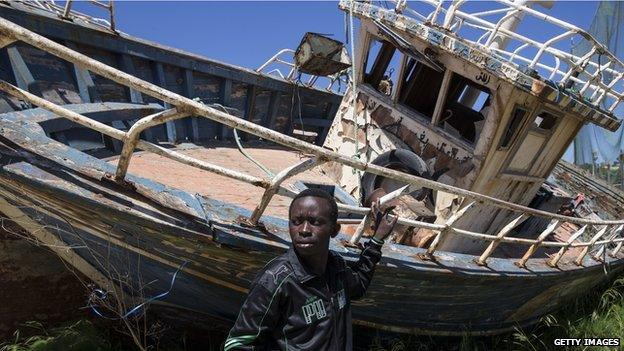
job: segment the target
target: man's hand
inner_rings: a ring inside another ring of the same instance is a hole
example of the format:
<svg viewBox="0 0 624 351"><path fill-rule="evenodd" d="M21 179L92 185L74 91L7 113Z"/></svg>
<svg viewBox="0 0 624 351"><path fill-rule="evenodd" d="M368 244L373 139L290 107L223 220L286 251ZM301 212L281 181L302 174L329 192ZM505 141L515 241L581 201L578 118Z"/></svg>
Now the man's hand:
<svg viewBox="0 0 624 351"><path fill-rule="evenodd" d="M371 210L373 215L375 232L373 236L375 239L383 241L392 231L398 220L398 216L394 214L393 210L396 206L389 206L388 204L380 205L378 198L371 206Z"/></svg>

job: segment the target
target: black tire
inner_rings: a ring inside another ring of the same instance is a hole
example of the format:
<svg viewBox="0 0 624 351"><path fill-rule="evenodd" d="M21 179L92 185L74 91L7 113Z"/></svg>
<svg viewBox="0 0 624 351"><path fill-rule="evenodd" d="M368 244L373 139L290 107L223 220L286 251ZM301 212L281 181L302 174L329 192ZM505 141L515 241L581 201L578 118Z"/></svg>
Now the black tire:
<svg viewBox="0 0 624 351"><path fill-rule="evenodd" d="M395 149L384 153L378 156L372 163L372 164L400 171L425 178L430 179L430 174L426 164L417 154L405 149ZM363 176L361 181L362 193L362 204L375 189L378 188L384 177L372 173L366 172ZM431 190L427 188L422 188L410 193L411 196L420 201L430 194Z"/></svg>

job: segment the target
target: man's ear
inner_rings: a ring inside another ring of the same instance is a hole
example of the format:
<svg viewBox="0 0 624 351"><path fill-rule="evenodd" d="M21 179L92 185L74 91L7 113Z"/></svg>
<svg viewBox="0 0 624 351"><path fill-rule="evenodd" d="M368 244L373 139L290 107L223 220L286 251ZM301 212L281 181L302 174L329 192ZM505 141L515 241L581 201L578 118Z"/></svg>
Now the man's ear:
<svg viewBox="0 0 624 351"><path fill-rule="evenodd" d="M339 232L340 232L341 226L340 224L336 223L334 227L334 231L331 236L332 238L336 237Z"/></svg>

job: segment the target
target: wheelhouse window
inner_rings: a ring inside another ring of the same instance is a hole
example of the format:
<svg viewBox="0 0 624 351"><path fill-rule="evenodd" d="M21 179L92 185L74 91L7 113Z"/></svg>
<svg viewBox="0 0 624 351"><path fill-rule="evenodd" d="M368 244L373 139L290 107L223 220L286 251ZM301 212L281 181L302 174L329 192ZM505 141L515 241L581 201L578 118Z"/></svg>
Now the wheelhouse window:
<svg viewBox="0 0 624 351"><path fill-rule="evenodd" d="M364 82L370 85L381 93L387 96L391 96L396 88L396 81L395 76L401 63L401 55L394 45L389 42L376 39L372 39L370 45L366 63L365 65Z"/></svg>
<svg viewBox="0 0 624 351"><path fill-rule="evenodd" d="M528 112L524 108L516 107L513 112L509 122L508 123L500 143L499 149L504 149L508 148L513 141L518 132L520 128L521 123Z"/></svg>
<svg viewBox="0 0 624 351"><path fill-rule="evenodd" d="M418 112L429 120L432 119L444 75L444 71L440 72L413 58L409 57L406 63L402 79L402 88L399 94L398 102Z"/></svg>
<svg viewBox="0 0 624 351"><path fill-rule="evenodd" d="M547 132L551 130L555 125L557 121L556 117L546 112L542 112L535 118L533 126L534 128L540 131Z"/></svg>
<svg viewBox="0 0 624 351"><path fill-rule="evenodd" d="M507 167L507 171L518 174L525 174L539 176L541 175L531 173L536 172L539 168L534 167L536 161L539 157L543 157L543 151L550 139L551 134L554 132L558 119L559 118L548 112L542 111L534 117L535 118L520 140L515 144L519 144L513 152L514 154Z"/></svg>
<svg viewBox="0 0 624 351"><path fill-rule="evenodd" d="M460 75L453 73L449 86L444 106L440 117L438 121L438 126L443 128L445 131L470 143L474 143L479 137L484 125L491 103L491 92L487 87L479 85Z"/></svg>

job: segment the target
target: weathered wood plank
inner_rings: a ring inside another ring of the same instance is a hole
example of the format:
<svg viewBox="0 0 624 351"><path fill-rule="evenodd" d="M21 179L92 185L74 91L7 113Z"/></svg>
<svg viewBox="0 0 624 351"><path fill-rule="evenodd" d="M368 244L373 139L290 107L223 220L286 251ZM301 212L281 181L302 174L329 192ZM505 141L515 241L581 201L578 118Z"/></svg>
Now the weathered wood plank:
<svg viewBox="0 0 624 351"><path fill-rule="evenodd" d="M155 80L155 84L162 87L166 85L165 79L165 75L164 71L163 64L159 62L154 63L155 74L154 76ZM166 121L167 140L171 143L177 142L178 138L176 129L175 125L175 121ZM173 106L165 102L164 105L165 109L169 109Z"/></svg>
<svg viewBox="0 0 624 351"><path fill-rule="evenodd" d="M225 107L230 107L232 103L232 80L228 79L224 79L223 84L221 89L222 93L222 105L227 106ZM220 136L221 140L225 140L231 137L232 133L231 129L224 125L220 124Z"/></svg>

